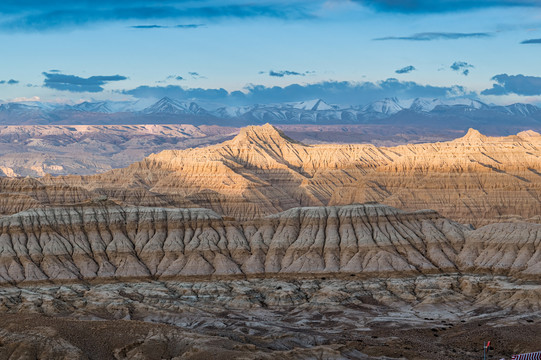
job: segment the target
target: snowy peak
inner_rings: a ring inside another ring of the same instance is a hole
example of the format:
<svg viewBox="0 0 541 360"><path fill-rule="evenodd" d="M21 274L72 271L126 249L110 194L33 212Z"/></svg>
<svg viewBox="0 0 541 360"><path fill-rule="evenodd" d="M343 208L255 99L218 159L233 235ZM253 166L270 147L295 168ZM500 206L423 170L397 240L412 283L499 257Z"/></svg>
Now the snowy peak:
<svg viewBox="0 0 541 360"><path fill-rule="evenodd" d="M207 114L208 112L203 108L196 103L194 102L190 102L187 108L187 109L189 113L198 115Z"/></svg>
<svg viewBox="0 0 541 360"><path fill-rule="evenodd" d="M442 103L438 105L433 109L456 109L470 111L480 110L485 109L489 109L490 107L482 102L477 100L472 99L468 99L455 99L440 101Z"/></svg>
<svg viewBox="0 0 541 360"><path fill-rule="evenodd" d="M230 118L246 116L255 118L259 120L275 122L277 121L282 122L292 118L299 119L315 118L319 112L328 113L341 112L338 106L329 104L321 99L315 99L304 101L287 103L269 104L258 104L246 106L231 106L219 107L211 113L221 118Z"/></svg>
<svg viewBox="0 0 541 360"><path fill-rule="evenodd" d="M412 103L409 109L410 110L417 112L429 112L433 110L437 106L438 106L442 105L442 101L438 99L434 99L416 98Z"/></svg>
<svg viewBox="0 0 541 360"><path fill-rule="evenodd" d="M186 109L184 107L181 103L168 97L164 97L152 105L142 111L145 113L150 113L148 114L157 113L173 113L171 114L180 113L184 113Z"/></svg>
<svg viewBox="0 0 541 360"><path fill-rule="evenodd" d="M74 110L79 111L87 112L104 113L111 113L113 112L111 108L109 106L107 102L83 102L72 107Z"/></svg>
<svg viewBox="0 0 541 360"><path fill-rule="evenodd" d="M399 112L399 111L404 110L404 106L402 106L397 98L386 98L386 99L373 102L369 104L362 108L363 112L371 114L392 115Z"/></svg>
<svg viewBox="0 0 541 360"><path fill-rule="evenodd" d="M197 104L193 102L189 103L185 103L172 99L168 97L164 97L152 105L143 110L143 113L150 114L194 114L199 115L209 113Z"/></svg>
<svg viewBox="0 0 541 360"><path fill-rule="evenodd" d="M315 111L334 110L338 108L339 107L330 105L321 99L312 99L314 100L303 101L295 103L294 103L292 107L296 109L303 110Z"/></svg>
<svg viewBox="0 0 541 360"><path fill-rule="evenodd" d="M22 102L0 103L0 124L44 124L56 122L86 124L109 123L113 122L124 123L131 117L135 116L137 122L153 123L167 121L188 123L241 125L270 123L275 124L306 124L329 125L371 123L380 123L383 119L401 125L426 124L434 120L432 126L464 129L471 126L485 130L487 126L513 126L517 131L529 128L539 129L541 125L541 109L535 105L518 103L506 106L485 104L477 100L465 98L448 99L429 98L403 99L391 98L375 101L366 105L332 105L321 99L279 103L230 106L210 101L199 103L165 97L159 100L145 98L134 101L127 100L117 101L89 101L74 105L68 105L63 103L31 102ZM448 124L439 120L444 118L453 119L454 124ZM98 114L109 114L106 116L95 116Z"/></svg>
<svg viewBox="0 0 541 360"><path fill-rule="evenodd" d="M514 115L525 116L530 116L540 111L540 109L534 105L528 104L518 103L514 103L516 104L509 105L504 107L507 112Z"/></svg>
<svg viewBox="0 0 541 360"><path fill-rule="evenodd" d="M478 110L480 109L484 109L488 108L488 105L480 101L476 100L471 100L471 101L469 105L470 108Z"/></svg>
<svg viewBox="0 0 541 360"><path fill-rule="evenodd" d="M225 107L220 107L212 111L212 114L218 117L223 118L230 118L239 117L243 115L249 111L254 107L248 106L223 106Z"/></svg>
<svg viewBox="0 0 541 360"><path fill-rule="evenodd" d="M23 104L24 103L12 102L14 103L10 103L2 104L0 106L0 112L9 112L7 113L13 112L34 111L42 110L40 106Z"/></svg>

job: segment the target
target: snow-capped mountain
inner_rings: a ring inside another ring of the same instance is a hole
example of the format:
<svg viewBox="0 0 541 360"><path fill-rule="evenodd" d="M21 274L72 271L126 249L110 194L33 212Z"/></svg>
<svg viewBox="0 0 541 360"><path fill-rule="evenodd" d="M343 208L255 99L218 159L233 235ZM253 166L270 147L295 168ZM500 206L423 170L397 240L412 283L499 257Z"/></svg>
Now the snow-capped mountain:
<svg viewBox="0 0 541 360"><path fill-rule="evenodd" d="M438 105L431 111L440 110L445 110L452 109L464 111L472 111L486 109L490 109L489 105L486 104L477 100L471 99L456 99L454 100L450 100L442 101L442 103Z"/></svg>
<svg viewBox="0 0 541 360"><path fill-rule="evenodd" d="M312 99L314 100L303 101L299 102L291 103L291 106L296 109L302 110L319 111L330 110L334 110L338 109L338 106L334 105L330 105L321 99Z"/></svg>
<svg viewBox="0 0 541 360"><path fill-rule="evenodd" d="M366 114L383 115L392 115L397 113L407 108L396 98L389 98L373 102L361 108L361 111Z"/></svg>
<svg viewBox="0 0 541 360"><path fill-rule="evenodd" d="M489 105L474 99L443 99L421 98L406 100L391 98L375 101L363 106L340 106L329 104L322 99L272 104L258 104L242 106L227 106L211 103L199 104L166 97L159 100L145 99L134 101L104 101L84 102L74 105L39 102L14 102L0 104L0 124L157 124L172 121L176 123L210 124L236 126L265 123L284 124L382 124L432 126L451 126L447 122L452 121L452 126L459 127L469 126L474 127L484 124L495 126L522 126L535 129L541 128L541 108L534 105L521 103L504 106Z"/></svg>
<svg viewBox="0 0 541 360"><path fill-rule="evenodd" d="M315 123L339 121L343 110L336 106L330 105L319 99L310 101L279 104L255 105L246 110L240 117L248 122L292 123Z"/></svg>
<svg viewBox="0 0 541 360"><path fill-rule="evenodd" d="M181 103L168 97L165 97L148 107L142 110L143 113L152 114L164 113L173 114L179 114L186 113L186 107Z"/></svg>
<svg viewBox="0 0 541 360"><path fill-rule="evenodd" d="M530 116L540 112L541 110L539 107L529 104L516 103L503 107L505 110L511 114L515 115Z"/></svg>
<svg viewBox="0 0 541 360"><path fill-rule="evenodd" d="M227 118L225 119L239 117L245 114L254 108L253 106L223 106L217 108L211 112L214 116L216 116L220 118Z"/></svg>
<svg viewBox="0 0 541 360"><path fill-rule="evenodd" d="M12 103L8 103L0 105L0 112L9 114L16 113L20 114L21 113L30 112L34 113L39 112L43 112L47 110L42 106L39 106L39 104L34 104L30 105L20 102L14 102Z"/></svg>
<svg viewBox="0 0 541 360"><path fill-rule="evenodd" d="M443 102L439 99L416 98L412 103L409 108L409 110L417 112L428 112L432 111L435 107L443 105Z"/></svg>
<svg viewBox="0 0 541 360"><path fill-rule="evenodd" d="M100 102L83 102L73 106L71 108L77 111L87 112L104 113L112 113L113 111L110 107L108 103L104 101Z"/></svg>
<svg viewBox="0 0 541 360"><path fill-rule="evenodd" d="M17 102L13 102L15 103L9 103L1 104L0 107L0 112L12 112L31 111L37 111L41 110L41 107L36 105L28 105L23 103Z"/></svg>
<svg viewBox="0 0 541 360"><path fill-rule="evenodd" d="M469 99L451 99L443 100L435 98L434 99L424 98L415 98L408 109L416 112L429 112L433 111L437 108L442 109L446 109L450 108L474 110L485 109L489 108L489 106L477 100Z"/></svg>
<svg viewBox="0 0 541 360"><path fill-rule="evenodd" d="M208 114L208 111L204 109L194 102L187 103L175 100L168 97L164 97L152 105L142 110L143 113L148 114L183 114L204 115Z"/></svg>

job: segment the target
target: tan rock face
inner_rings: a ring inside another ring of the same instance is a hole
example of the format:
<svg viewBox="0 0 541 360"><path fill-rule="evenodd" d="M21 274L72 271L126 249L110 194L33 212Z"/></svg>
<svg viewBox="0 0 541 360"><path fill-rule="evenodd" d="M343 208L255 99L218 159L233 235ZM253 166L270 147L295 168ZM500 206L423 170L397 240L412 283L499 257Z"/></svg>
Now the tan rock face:
<svg viewBox="0 0 541 360"><path fill-rule="evenodd" d="M28 209L40 207L46 205L50 206L82 202L90 200L96 197L96 195L80 187L73 187L61 184L52 184L46 185L36 179L28 178L19 178L11 179L0 176L0 214L11 214Z"/></svg>
<svg viewBox="0 0 541 360"><path fill-rule="evenodd" d="M431 208L454 220L479 226L513 216L534 221L541 215L541 135L531 131L500 138L487 137L472 129L466 136L449 142L383 147L371 145L304 145L292 140L270 125L244 128L233 140L204 148L165 151L150 156L126 168L111 171L100 175L79 177L69 176L57 178L46 177L41 180L47 186L62 184L101 194L122 204L153 206L204 207L241 220L257 218L299 206L338 205L374 201L409 210Z"/></svg>
<svg viewBox="0 0 541 360"><path fill-rule="evenodd" d="M94 176L0 179L0 212L0 234L0 358L208 358L220 353L225 358L379 358L383 354L393 358L471 358L478 355L471 336L479 343L488 338L507 338L507 346L498 346L498 356L507 357L517 349L538 344L538 336L528 340L526 326L539 330L541 257L540 190L541 136L531 131L504 138L490 138L471 130L465 137L451 142L380 148L370 145L333 145L307 146L291 140L270 126L245 128L234 140L206 148L162 152L125 168ZM387 205L369 204L339 205L377 200L404 208L405 212ZM461 223L480 223L501 221L474 229ZM443 341L432 346L425 339L437 336Z"/></svg>
<svg viewBox="0 0 541 360"><path fill-rule="evenodd" d="M405 212L383 205L358 205L335 207L297 208L259 220L241 222L225 220L213 211L201 209L134 208L106 205L35 209L0 218L0 283L19 283L52 280L59 281L91 279L156 278L183 278L197 276L296 276L300 274L347 274L371 276L410 275L457 272L480 273L489 272L521 277L538 276L541 272L539 265L541 225L523 223L490 225L474 230L444 218L432 211Z"/></svg>

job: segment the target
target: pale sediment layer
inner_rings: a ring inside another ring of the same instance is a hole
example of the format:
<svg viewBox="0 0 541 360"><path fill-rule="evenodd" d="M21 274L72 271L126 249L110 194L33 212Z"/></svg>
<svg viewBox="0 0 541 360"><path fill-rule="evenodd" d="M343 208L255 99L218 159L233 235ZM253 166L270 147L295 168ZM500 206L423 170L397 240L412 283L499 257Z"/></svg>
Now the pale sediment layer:
<svg viewBox="0 0 541 360"><path fill-rule="evenodd" d="M0 126L0 175L10 177L22 177L29 176L40 177L45 175L92 174L108 171L115 168L124 167L152 153L168 149L181 149L218 143L231 138L239 130L234 128L211 126L196 126L184 124L156 125L26 125Z"/></svg>

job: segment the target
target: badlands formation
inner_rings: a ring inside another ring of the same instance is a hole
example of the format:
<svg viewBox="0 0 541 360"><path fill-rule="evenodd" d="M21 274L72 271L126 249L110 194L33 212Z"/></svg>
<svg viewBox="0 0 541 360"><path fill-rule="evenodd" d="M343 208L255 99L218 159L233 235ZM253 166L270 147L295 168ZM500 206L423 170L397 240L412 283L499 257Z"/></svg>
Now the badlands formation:
<svg viewBox="0 0 541 360"><path fill-rule="evenodd" d="M168 150L153 154L130 166L96 175L82 176L43 177L39 179L3 178L0 196L0 212L8 214L38 206L60 205L101 198L106 198L122 205L173 207L201 207L211 209L220 214L240 220L255 219L296 207L342 205L355 203L376 202L407 210L432 209L456 221L477 226L500 221L519 220L539 222L541 213L541 135L530 130L509 137L487 137L472 129L463 137L448 142L382 147L366 144L338 145L305 145L289 138L271 125L244 128L231 140L212 146L182 150Z"/></svg>
<svg viewBox="0 0 541 360"><path fill-rule="evenodd" d="M0 176L15 177L41 177L46 174L57 175L90 175L124 167L142 159L150 154L172 149L176 150L210 145L229 140L239 133L239 128L230 126L175 124L163 125L55 125L14 125L0 126ZM388 124L372 125L281 125L280 128L292 137L308 144L317 143L370 143L380 146L391 146L409 143L431 142L452 139L457 136L458 130L438 131L424 131L414 127L393 126Z"/></svg>
<svg viewBox="0 0 541 360"><path fill-rule="evenodd" d="M3 314L0 321L0 358L13 359L205 359L209 358L278 359L465 359L479 356L482 342L490 338L496 346L495 356L509 356L516 352L536 350L541 332L541 285L538 278L541 272L541 225L522 222L492 224L476 229L445 218L433 211L406 212L384 205L371 204L327 207L297 208L256 220L236 221L206 209L180 209L125 207L104 201L82 205L33 209L0 218L0 308Z"/></svg>
<svg viewBox="0 0 541 360"><path fill-rule="evenodd" d="M335 207L316 207L296 208L261 219L240 222L223 218L211 210L203 209L127 208L108 204L101 205L29 210L0 218L2 251L0 255L0 284L95 280L149 278L161 280L193 278L262 277L269 276L283 278L329 274L377 278L381 277L462 272L476 274L499 274L522 279L538 278L541 274L540 254L536 250L541 239L541 224L522 223L488 225L476 230L444 218L433 211L404 212L384 205L355 205Z"/></svg>
<svg viewBox="0 0 541 360"><path fill-rule="evenodd" d="M211 126L198 126L178 124L174 125L42 125L0 126L0 175L9 177L40 176L47 174L57 175L78 174L92 174L126 166L139 159L143 158L151 153L168 149L180 149L217 143L231 138L238 130L234 128Z"/></svg>
<svg viewBox="0 0 541 360"><path fill-rule="evenodd" d="M0 179L0 311L0 359L235 359L466 359L482 357L482 341L492 340L494 359L537 350L541 333L541 135L530 131L503 138L489 138L471 129L465 137L448 142L390 147L367 145L303 145L270 126L244 128L234 139L209 147L157 153L127 167L96 175Z"/></svg>

